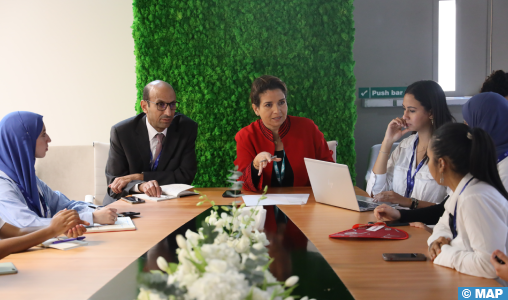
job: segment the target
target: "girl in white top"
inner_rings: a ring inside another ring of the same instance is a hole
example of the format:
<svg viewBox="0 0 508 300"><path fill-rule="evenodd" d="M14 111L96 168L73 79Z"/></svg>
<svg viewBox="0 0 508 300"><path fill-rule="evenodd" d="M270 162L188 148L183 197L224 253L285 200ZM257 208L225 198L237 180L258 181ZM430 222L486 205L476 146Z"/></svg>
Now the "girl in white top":
<svg viewBox="0 0 508 300"><path fill-rule="evenodd" d="M427 147L433 132L445 123L454 121L446 103L446 97L441 87L434 81L426 80L416 82L410 85L406 90L403 101L404 115L391 121L388 125L380 151L367 185L367 193L374 197L375 201L394 203L414 209L433 205L441 202L447 194L446 188L438 185L430 174L427 162ZM390 151L393 144L409 131L415 133L401 141L397 147L390 156Z"/></svg>
<svg viewBox="0 0 508 300"><path fill-rule="evenodd" d="M497 278L496 272L490 261L491 254L496 248L506 252L508 245L508 193L502 183L497 168L497 157L495 145L490 137L483 129L477 128L470 129L466 124L446 124L434 134L427 152L429 159L429 169L432 175L442 185L448 187L454 192L445 204L445 212L435 227L432 236L428 239L429 255L435 264L448 267L469 275L488 278Z"/></svg>

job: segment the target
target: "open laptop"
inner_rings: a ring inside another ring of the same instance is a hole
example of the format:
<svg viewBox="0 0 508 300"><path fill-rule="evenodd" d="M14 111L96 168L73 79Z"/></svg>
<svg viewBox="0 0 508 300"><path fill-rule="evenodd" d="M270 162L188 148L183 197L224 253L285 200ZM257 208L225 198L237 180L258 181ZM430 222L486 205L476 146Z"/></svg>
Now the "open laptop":
<svg viewBox="0 0 508 300"><path fill-rule="evenodd" d="M353 186L348 166L340 164L322 161L308 158L304 158L311 185L316 201L320 203L331 205L356 211L370 211L382 203L373 202L371 198L356 195Z"/></svg>

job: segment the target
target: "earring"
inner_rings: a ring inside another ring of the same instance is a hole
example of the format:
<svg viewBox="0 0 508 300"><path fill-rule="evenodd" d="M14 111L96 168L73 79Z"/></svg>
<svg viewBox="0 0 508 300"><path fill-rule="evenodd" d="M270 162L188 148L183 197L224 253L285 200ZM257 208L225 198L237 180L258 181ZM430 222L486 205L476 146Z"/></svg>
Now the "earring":
<svg viewBox="0 0 508 300"><path fill-rule="evenodd" d="M445 174L441 173L440 182L440 184L443 184L444 182L444 175Z"/></svg>
<svg viewBox="0 0 508 300"><path fill-rule="evenodd" d="M434 124L433 119L431 119L431 122L433 126Z"/></svg>

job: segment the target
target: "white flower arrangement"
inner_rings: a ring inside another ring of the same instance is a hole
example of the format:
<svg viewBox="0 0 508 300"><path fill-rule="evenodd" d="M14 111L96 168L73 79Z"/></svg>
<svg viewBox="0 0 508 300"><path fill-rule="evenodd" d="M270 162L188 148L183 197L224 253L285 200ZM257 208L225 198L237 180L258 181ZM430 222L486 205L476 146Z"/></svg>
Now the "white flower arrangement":
<svg viewBox="0 0 508 300"><path fill-rule="evenodd" d="M273 260L269 257L267 247L269 243L264 232L259 231L264 227L265 210L259 207L249 208L243 204L238 207L234 202L232 206L221 206L224 211L219 215L219 207L205 195L200 194L201 201L196 205L201 205L206 202L210 202L213 208L210 215L206 218L198 232L187 230L185 237L178 235L176 239L178 246L177 252L179 264L169 263L162 257L157 258L157 265L163 271L154 271L140 275L140 292L137 300L220 300L224 299L255 300L267 299L274 300L288 300L295 299L290 295L297 286L298 276L292 276L284 282L278 282L270 272L269 267ZM259 201L263 200L267 191L266 186ZM304 296L301 300L309 298Z"/></svg>

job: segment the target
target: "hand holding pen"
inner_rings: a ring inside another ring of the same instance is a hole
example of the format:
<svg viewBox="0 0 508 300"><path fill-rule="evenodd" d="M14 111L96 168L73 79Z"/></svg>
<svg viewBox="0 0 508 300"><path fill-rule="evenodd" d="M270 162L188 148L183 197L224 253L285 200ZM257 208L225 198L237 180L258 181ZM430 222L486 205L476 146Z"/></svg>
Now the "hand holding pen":
<svg viewBox="0 0 508 300"><path fill-rule="evenodd" d="M273 161L277 162L281 161L281 158L277 158L277 157L272 155L268 152L261 152L254 158L253 163L254 168L258 170L258 176L262 175L262 170L270 163Z"/></svg>

